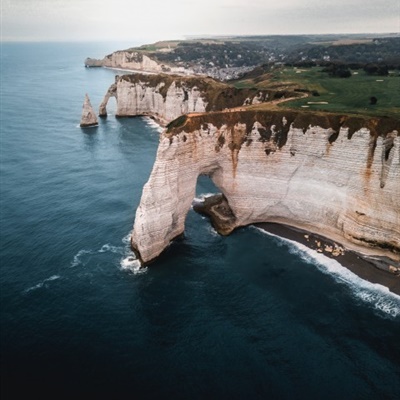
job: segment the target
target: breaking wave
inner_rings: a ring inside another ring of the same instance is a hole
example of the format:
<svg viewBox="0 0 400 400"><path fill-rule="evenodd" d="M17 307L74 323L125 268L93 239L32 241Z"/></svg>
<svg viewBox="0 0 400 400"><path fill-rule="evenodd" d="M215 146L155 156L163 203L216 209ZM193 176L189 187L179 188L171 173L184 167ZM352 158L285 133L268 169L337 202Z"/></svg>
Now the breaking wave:
<svg viewBox="0 0 400 400"><path fill-rule="evenodd" d="M344 284L350 289L353 296L364 304L367 304L379 313L383 313L385 316L396 317L400 316L400 297L392 292L386 287L376 283L372 283L361 278L335 260L313 250L302 244L289 239L283 238L274 234L267 232L260 228L252 227L262 233L275 238L289 246L289 252L294 255L298 256L305 261L316 266L320 271L333 277L338 282Z"/></svg>
<svg viewBox="0 0 400 400"><path fill-rule="evenodd" d="M120 260L121 270L128 270L135 274L141 274L146 272L147 271L147 267L143 267L138 259L136 259L134 255L130 255L127 257L123 258Z"/></svg>
<svg viewBox="0 0 400 400"><path fill-rule="evenodd" d="M106 244L102 246L100 250L98 250L98 253L102 253L109 252L117 254L123 254L124 252L124 248L120 246L114 246L110 244Z"/></svg>
<svg viewBox="0 0 400 400"><path fill-rule="evenodd" d="M82 258L85 255L89 254L93 254L95 253L91 250L87 250L83 249L82 250L78 250L80 251L75 255L74 254L73 260L71 263L70 267L76 267L80 265L84 265L86 264Z"/></svg>
<svg viewBox="0 0 400 400"><path fill-rule="evenodd" d="M215 237L219 237L221 236L215 229L211 224L209 224L207 229L208 231L211 235L211 236Z"/></svg>
<svg viewBox="0 0 400 400"><path fill-rule="evenodd" d="M151 126L151 127L156 129L159 133L162 133L164 130L164 128L154 120L153 119L149 117L146 117L144 118L147 124L147 125Z"/></svg>
<svg viewBox="0 0 400 400"><path fill-rule="evenodd" d="M140 274L147 271L147 268L143 267L130 247L131 233L129 233L121 239L123 246L115 246L109 243L107 243L101 246L100 249L96 250L81 249L73 258L70 267L85 266L89 261L93 257L100 254L116 254L122 256L119 261L119 263L121 270L128 270L136 274Z"/></svg>
<svg viewBox="0 0 400 400"><path fill-rule="evenodd" d="M58 275L53 275L48 278L45 279L41 282L25 290L24 293L28 293L35 290L45 287L46 289L48 286L48 282L50 282L62 278Z"/></svg>
<svg viewBox="0 0 400 400"><path fill-rule="evenodd" d="M124 256L120 261L121 270L128 270L135 274L141 274L147 271L147 267L143 267L140 261L136 257L130 246L131 240L131 231L121 240L125 245L124 252Z"/></svg>
<svg viewBox="0 0 400 400"><path fill-rule="evenodd" d="M193 202L202 202L207 198L215 195L218 193L202 193L197 196L199 197L195 197L193 200Z"/></svg>

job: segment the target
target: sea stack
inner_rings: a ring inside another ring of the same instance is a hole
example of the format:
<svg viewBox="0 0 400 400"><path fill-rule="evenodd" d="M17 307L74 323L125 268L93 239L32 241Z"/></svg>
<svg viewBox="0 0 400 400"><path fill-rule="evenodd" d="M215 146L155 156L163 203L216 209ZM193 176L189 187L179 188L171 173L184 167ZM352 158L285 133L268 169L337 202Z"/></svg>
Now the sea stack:
<svg viewBox="0 0 400 400"><path fill-rule="evenodd" d="M82 114L80 125L80 127L86 127L98 125L98 120L96 115L92 107L88 94L87 95L86 93L85 98L83 105Z"/></svg>

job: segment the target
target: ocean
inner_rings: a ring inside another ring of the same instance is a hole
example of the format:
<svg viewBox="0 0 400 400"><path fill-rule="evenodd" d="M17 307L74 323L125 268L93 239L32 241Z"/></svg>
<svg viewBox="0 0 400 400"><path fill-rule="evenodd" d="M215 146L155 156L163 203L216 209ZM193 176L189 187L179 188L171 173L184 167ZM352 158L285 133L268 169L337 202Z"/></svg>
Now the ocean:
<svg viewBox="0 0 400 400"><path fill-rule="evenodd" d="M400 297L392 294L382 286L363 281L335 261L294 242L266 233L254 227L241 228L226 238L216 234L207 219L191 210L188 214L185 235L170 246L155 263L140 270L132 260L129 238L142 188L148 178L155 159L160 129L152 120L145 118L115 119L115 99L109 103L109 116L95 128L81 129L79 125L84 95L88 93L96 110L118 71L98 68L86 69L82 61L88 56L100 58L119 48L125 48L136 44L66 43L2 43L1 48L1 292L1 381L2 399L40 398L149 399L398 399L400 395ZM207 177L199 177L196 196L217 190Z"/></svg>

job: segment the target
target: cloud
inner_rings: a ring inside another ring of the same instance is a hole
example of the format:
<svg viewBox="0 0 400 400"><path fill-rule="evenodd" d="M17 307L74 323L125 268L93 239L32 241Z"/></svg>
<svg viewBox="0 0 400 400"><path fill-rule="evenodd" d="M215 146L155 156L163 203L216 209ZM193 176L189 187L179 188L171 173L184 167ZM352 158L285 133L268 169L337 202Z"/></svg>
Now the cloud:
<svg viewBox="0 0 400 400"><path fill-rule="evenodd" d="M123 0L2 0L2 39L37 40L117 40L122 39L131 40L141 38L167 39L192 34L271 34L365 32L398 32L400 28L400 0L338 0L329 3L315 0L202 0L201 2L192 0L145 0L141 1Z"/></svg>

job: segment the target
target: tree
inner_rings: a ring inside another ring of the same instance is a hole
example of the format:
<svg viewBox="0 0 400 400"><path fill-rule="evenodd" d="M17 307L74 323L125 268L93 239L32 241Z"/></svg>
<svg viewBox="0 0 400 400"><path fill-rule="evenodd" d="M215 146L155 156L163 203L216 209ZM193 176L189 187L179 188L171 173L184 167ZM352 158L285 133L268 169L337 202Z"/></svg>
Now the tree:
<svg viewBox="0 0 400 400"><path fill-rule="evenodd" d="M367 64L364 66L364 70L367 74L371 75L386 76L389 74L389 70L387 65L377 64Z"/></svg>
<svg viewBox="0 0 400 400"><path fill-rule="evenodd" d="M377 103L378 99L374 96L373 96L371 97L370 98L370 105L375 105Z"/></svg>

